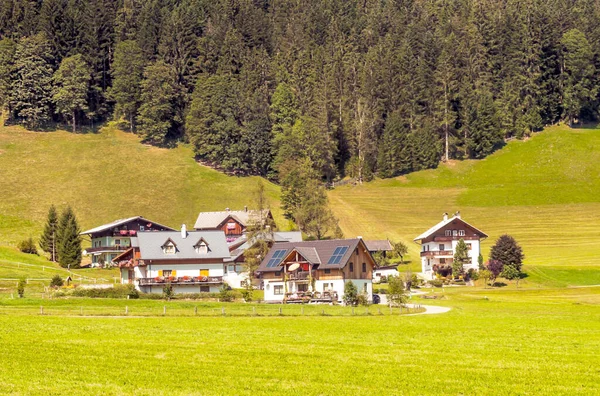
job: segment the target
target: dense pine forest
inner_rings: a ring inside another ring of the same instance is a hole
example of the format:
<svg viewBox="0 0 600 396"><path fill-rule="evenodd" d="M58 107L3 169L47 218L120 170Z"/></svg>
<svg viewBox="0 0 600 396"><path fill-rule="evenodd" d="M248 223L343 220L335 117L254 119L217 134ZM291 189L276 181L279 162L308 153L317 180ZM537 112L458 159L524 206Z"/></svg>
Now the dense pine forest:
<svg viewBox="0 0 600 396"><path fill-rule="evenodd" d="M299 199L293 190L311 180L330 181L344 176L366 181L374 176L389 177L438 165L440 160L486 157L508 138L523 138L546 125L562 121L574 123L597 118L600 57L600 1L593 0L117 0L0 0L0 93L5 121L37 130L63 121L75 130L113 119L151 144L169 146L182 141L192 144L199 159L233 173L263 175L281 183L289 206Z"/></svg>

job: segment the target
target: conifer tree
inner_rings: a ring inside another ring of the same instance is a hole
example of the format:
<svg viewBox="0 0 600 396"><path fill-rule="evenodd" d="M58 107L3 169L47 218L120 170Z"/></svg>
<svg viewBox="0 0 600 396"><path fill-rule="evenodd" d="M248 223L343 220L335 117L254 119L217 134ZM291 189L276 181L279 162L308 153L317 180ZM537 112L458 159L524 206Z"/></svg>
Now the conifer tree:
<svg viewBox="0 0 600 396"><path fill-rule="evenodd" d="M48 214L46 223L42 234L39 242L40 246L46 253L50 254L50 259L53 263L57 261L57 253L58 223L58 215L55 206L51 204Z"/></svg>
<svg viewBox="0 0 600 396"><path fill-rule="evenodd" d="M10 117L9 100L12 80L14 72L14 59L16 47L16 43L10 38L5 38L0 41L0 110L4 111L5 109L9 110L6 116Z"/></svg>
<svg viewBox="0 0 600 396"><path fill-rule="evenodd" d="M175 130L177 126L174 119L175 113L175 106L178 96L178 88L176 84L176 78L174 69L160 60L144 69L144 79L142 83L141 100L142 103L139 109L137 119L138 125L138 129L145 142L160 145L164 145L169 142L169 137L175 134Z"/></svg>
<svg viewBox="0 0 600 396"><path fill-rule="evenodd" d="M78 112L87 110L87 98L88 86L90 79L90 73L87 65L80 54L78 54L63 59L58 69L53 76L54 88L53 100L56 107L56 111L65 117L70 117L71 119L73 133L76 133L76 122Z"/></svg>
<svg viewBox="0 0 600 396"><path fill-rule="evenodd" d="M35 129L41 127L51 119L52 81L52 69L49 56L51 52L48 42L43 34L37 34L31 37L21 38L16 47L14 67L15 71L11 86L10 99L10 105L17 119L23 123L26 127Z"/></svg>
<svg viewBox="0 0 600 396"><path fill-rule="evenodd" d="M57 236L57 245L58 261L61 266L65 268L79 268L82 259L81 240L80 231L76 217L70 206L68 206L61 214L58 225Z"/></svg>
<svg viewBox="0 0 600 396"><path fill-rule="evenodd" d="M142 50L135 40L126 40L118 43L115 50L114 61L112 65L113 75L113 84L109 91L109 96L115 103L115 107L114 114L115 118L124 117L129 123L130 130L133 131L135 124L134 120L139 108L141 101L142 82L145 64L146 62Z"/></svg>
<svg viewBox="0 0 600 396"><path fill-rule="evenodd" d="M463 265L469 262L468 248L464 240L461 238L458 242L455 249L455 253L453 258L452 269L453 276L457 277L463 273L464 269Z"/></svg>
<svg viewBox="0 0 600 396"><path fill-rule="evenodd" d="M328 205L328 201L326 193L323 186L315 180L309 180L305 187L299 209L295 212L295 219L301 230L310 237L320 240L328 237L341 238L342 236L337 220Z"/></svg>

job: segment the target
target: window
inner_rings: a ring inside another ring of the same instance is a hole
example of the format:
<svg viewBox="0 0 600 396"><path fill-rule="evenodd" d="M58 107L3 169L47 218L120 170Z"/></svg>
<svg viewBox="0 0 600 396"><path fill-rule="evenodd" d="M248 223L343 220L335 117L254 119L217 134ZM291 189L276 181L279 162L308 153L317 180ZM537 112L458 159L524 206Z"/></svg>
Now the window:
<svg viewBox="0 0 600 396"><path fill-rule="evenodd" d="M196 252L199 254L207 254L208 252L208 245L204 242L202 242L196 246Z"/></svg>
<svg viewBox="0 0 600 396"><path fill-rule="evenodd" d="M114 242L115 245L118 246L121 244L121 240L119 239L115 239Z"/></svg>
<svg viewBox="0 0 600 396"><path fill-rule="evenodd" d="M210 292L210 287L208 286L200 286L200 292Z"/></svg>
<svg viewBox="0 0 600 396"><path fill-rule="evenodd" d="M199 270L199 275L202 277L208 277L209 275L209 270L207 269L203 269Z"/></svg>
<svg viewBox="0 0 600 396"><path fill-rule="evenodd" d="M445 249L445 245L443 244L439 244L439 249L437 250L442 251L446 250Z"/></svg>
<svg viewBox="0 0 600 396"><path fill-rule="evenodd" d="M283 295L283 285L274 285L273 292L274 295Z"/></svg>
<svg viewBox="0 0 600 396"><path fill-rule="evenodd" d="M267 263L266 267L275 267L280 264L280 263L284 257L287 251L288 250L276 250L273 255L271 259Z"/></svg>
<svg viewBox="0 0 600 396"><path fill-rule="evenodd" d="M459 236L465 236L465 230L459 230L458 233Z"/></svg>
<svg viewBox="0 0 600 396"><path fill-rule="evenodd" d="M227 223L227 229L230 230L234 230L236 227L236 223L234 222L231 222Z"/></svg>
<svg viewBox="0 0 600 396"><path fill-rule="evenodd" d="M358 248L356 248L355 251L356 256L360 255L359 254Z"/></svg>
<svg viewBox="0 0 600 396"><path fill-rule="evenodd" d="M427 260L427 266L429 267L431 265L430 261L432 260L428 259Z"/></svg>
<svg viewBox="0 0 600 396"><path fill-rule="evenodd" d="M331 269L325 269L324 272L326 274L330 274L331 273Z"/></svg>
<svg viewBox="0 0 600 396"><path fill-rule="evenodd" d="M456 230L452 230L452 235L454 236L458 236L458 231Z"/></svg>
<svg viewBox="0 0 600 396"><path fill-rule="evenodd" d="M164 247L164 252L167 254L174 254L175 252L175 246L173 244L169 244Z"/></svg>
<svg viewBox="0 0 600 396"><path fill-rule="evenodd" d="M334 290L333 289L333 283L324 283L323 286L323 292L330 291Z"/></svg>
<svg viewBox="0 0 600 396"><path fill-rule="evenodd" d="M362 272L365 273L367 272L367 267L366 263L362 263Z"/></svg>
<svg viewBox="0 0 600 396"><path fill-rule="evenodd" d="M467 243L466 245L469 251L470 250L472 249L472 244L471 243Z"/></svg>
<svg viewBox="0 0 600 396"><path fill-rule="evenodd" d="M440 264L446 264L446 259L444 258L440 258L439 260Z"/></svg>
<svg viewBox="0 0 600 396"><path fill-rule="evenodd" d="M452 230L445 230L445 236L452 236Z"/></svg>
<svg viewBox="0 0 600 396"><path fill-rule="evenodd" d="M230 265L227 267L227 271L230 272L235 272L235 267L234 265Z"/></svg>
<svg viewBox="0 0 600 396"><path fill-rule="evenodd" d="M352 262L350 262L349 265L349 270L350 272L354 272L354 267Z"/></svg>
<svg viewBox="0 0 600 396"><path fill-rule="evenodd" d="M367 283L364 283L363 286L363 291L364 293L368 293L368 287Z"/></svg>
<svg viewBox="0 0 600 396"><path fill-rule="evenodd" d="M144 231L145 230L144 226L140 225L139 227L139 231Z"/></svg>
<svg viewBox="0 0 600 396"><path fill-rule="evenodd" d="M308 290L308 284L299 284L297 287L297 291L300 292L307 292Z"/></svg>
<svg viewBox="0 0 600 396"><path fill-rule="evenodd" d="M333 265L337 264L340 264L342 258L345 254L347 251L349 247L347 246L340 246L335 249L333 254L330 258L327 264Z"/></svg>
<svg viewBox="0 0 600 396"><path fill-rule="evenodd" d="M162 273L163 275L161 276L166 277L170 277L172 274L172 270L163 270Z"/></svg>
<svg viewBox="0 0 600 396"><path fill-rule="evenodd" d="M275 271L275 276L277 277L281 276L281 271L277 271L276 273Z"/></svg>

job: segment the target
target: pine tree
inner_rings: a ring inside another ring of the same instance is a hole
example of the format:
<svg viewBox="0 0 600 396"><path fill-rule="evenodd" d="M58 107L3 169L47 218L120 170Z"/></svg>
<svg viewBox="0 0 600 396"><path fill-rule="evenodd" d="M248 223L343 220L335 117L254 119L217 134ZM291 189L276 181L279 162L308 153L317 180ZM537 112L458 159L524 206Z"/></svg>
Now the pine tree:
<svg viewBox="0 0 600 396"><path fill-rule="evenodd" d="M57 249L58 215L55 206L51 205L49 209L47 220L42 234L40 237L40 246L45 252L50 254L50 259L53 263L57 261Z"/></svg>
<svg viewBox="0 0 600 396"><path fill-rule="evenodd" d="M87 65L80 54L78 54L63 59L58 70L55 73L53 77L54 85L54 91L53 100L55 104L57 113L61 114L65 117L71 117L72 127L73 134L76 132L76 121L78 112L87 110L87 98L88 86L90 79L90 73Z"/></svg>
<svg viewBox="0 0 600 396"><path fill-rule="evenodd" d="M452 268L452 272L454 277L458 277L460 275L464 272L464 264L468 263L470 259L468 255L468 248L464 240L461 238L458 242L455 248L455 253L453 259Z"/></svg>
<svg viewBox="0 0 600 396"><path fill-rule="evenodd" d="M0 111L9 108L9 102L11 86L14 72L14 60L16 47L16 43L9 38L0 39ZM10 108L7 115L10 117Z"/></svg>
<svg viewBox="0 0 600 396"><path fill-rule="evenodd" d="M114 117L118 118L122 116L129 122L130 130L133 131L135 117L138 111L141 101L142 82L145 64L146 62L142 50L134 40L126 40L117 44L115 51L114 60L112 65L113 75L113 84L109 91L109 96L115 103Z"/></svg>
<svg viewBox="0 0 600 396"><path fill-rule="evenodd" d="M42 126L51 119L52 81L52 69L49 56L51 52L48 42L43 34L37 34L31 37L23 38L17 44L15 55L15 73L11 84L10 101L10 106L18 120L22 122L26 127L34 129Z"/></svg>
<svg viewBox="0 0 600 396"><path fill-rule="evenodd" d="M160 145L166 145L175 134L177 126L174 119L175 113L175 106L178 96L178 89L176 83L176 78L174 69L160 60L144 69L144 79L142 83L141 100L142 103L139 109L137 119L138 125L138 129L145 142Z"/></svg>
<svg viewBox="0 0 600 396"><path fill-rule="evenodd" d="M315 180L309 180L305 187L299 209L295 212L295 219L300 229L310 237L320 240L328 237L341 238L341 232L337 220L328 206L328 200L323 186Z"/></svg>
<svg viewBox="0 0 600 396"><path fill-rule="evenodd" d="M82 259L81 240L80 231L76 217L70 206L68 206L61 214L58 225L57 236L57 243L58 263L64 268L79 268Z"/></svg>

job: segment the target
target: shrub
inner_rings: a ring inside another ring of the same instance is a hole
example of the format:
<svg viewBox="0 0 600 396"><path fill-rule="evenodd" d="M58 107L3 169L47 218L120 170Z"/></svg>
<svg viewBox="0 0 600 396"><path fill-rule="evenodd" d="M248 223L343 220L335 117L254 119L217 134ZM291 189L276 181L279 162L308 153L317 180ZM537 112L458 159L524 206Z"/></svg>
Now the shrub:
<svg viewBox="0 0 600 396"><path fill-rule="evenodd" d="M99 298L125 298L127 297L135 299L139 298L139 293L132 284L127 284L125 285L116 285L110 288L91 288L87 289L81 288L73 288L70 292L66 292L66 295L70 295L76 297Z"/></svg>
<svg viewBox="0 0 600 396"><path fill-rule="evenodd" d="M35 243L31 237L28 238L28 239L20 241L17 246L17 247L21 252L29 254L38 254L37 248L35 244Z"/></svg>
<svg viewBox="0 0 600 396"><path fill-rule="evenodd" d="M252 289L245 288L241 290L241 292L242 298L247 302L252 301L253 291Z"/></svg>
<svg viewBox="0 0 600 396"><path fill-rule="evenodd" d="M50 283L50 287L58 288L64 285L64 282L60 275L59 276L58 274L53 276Z"/></svg>
<svg viewBox="0 0 600 396"><path fill-rule="evenodd" d="M168 300L171 300L174 295L174 292L172 286L170 282L168 282L164 285L163 290L163 297Z"/></svg>
<svg viewBox="0 0 600 396"><path fill-rule="evenodd" d="M26 280L23 278L22 278L18 281L17 288L17 292L20 298L23 298L26 284Z"/></svg>
<svg viewBox="0 0 600 396"><path fill-rule="evenodd" d="M387 295L389 303L397 305L403 304L406 300L406 291L404 287L404 281L399 277L390 277L389 280L388 295Z"/></svg>
<svg viewBox="0 0 600 396"><path fill-rule="evenodd" d="M142 299L155 300L159 300L163 299L163 295L159 293L140 293L139 298Z"/></svg>
<svg viewBox="0 0 600 396"><path fill-rule="evenodd" d="M359 293L357 297L357 301L358 305L364 306L368 306L369 304L368 295L365 293Z"/></svg>
<svg viewBox="0 0 600 396"><path fill-rule="evenodd" d="M468 270L467 275L467 280L473 280L475 281L479 279L479 272L472 268Z"/></svg>
<svg viewBox="0 0 600 396"><path fill-rule="evenodd" d="M443 280L439 279L435 279L428 282L433 286L439 288L443 286L444 282Z"/></svg>
<svg viewBox="0 0 600 396"><path fill-rule="evenodd" d="M219 291L219 301L224 302L230 302L234 300L234 294L231 288L225 281Z"/></svg>
<svg viewBox="0 0 600 396"><path fill-rule="evenodd" d="M358 292L357 288L352 281L348 281L345 283L343 300L346 305L356 305L358 302Z"/></svg>

